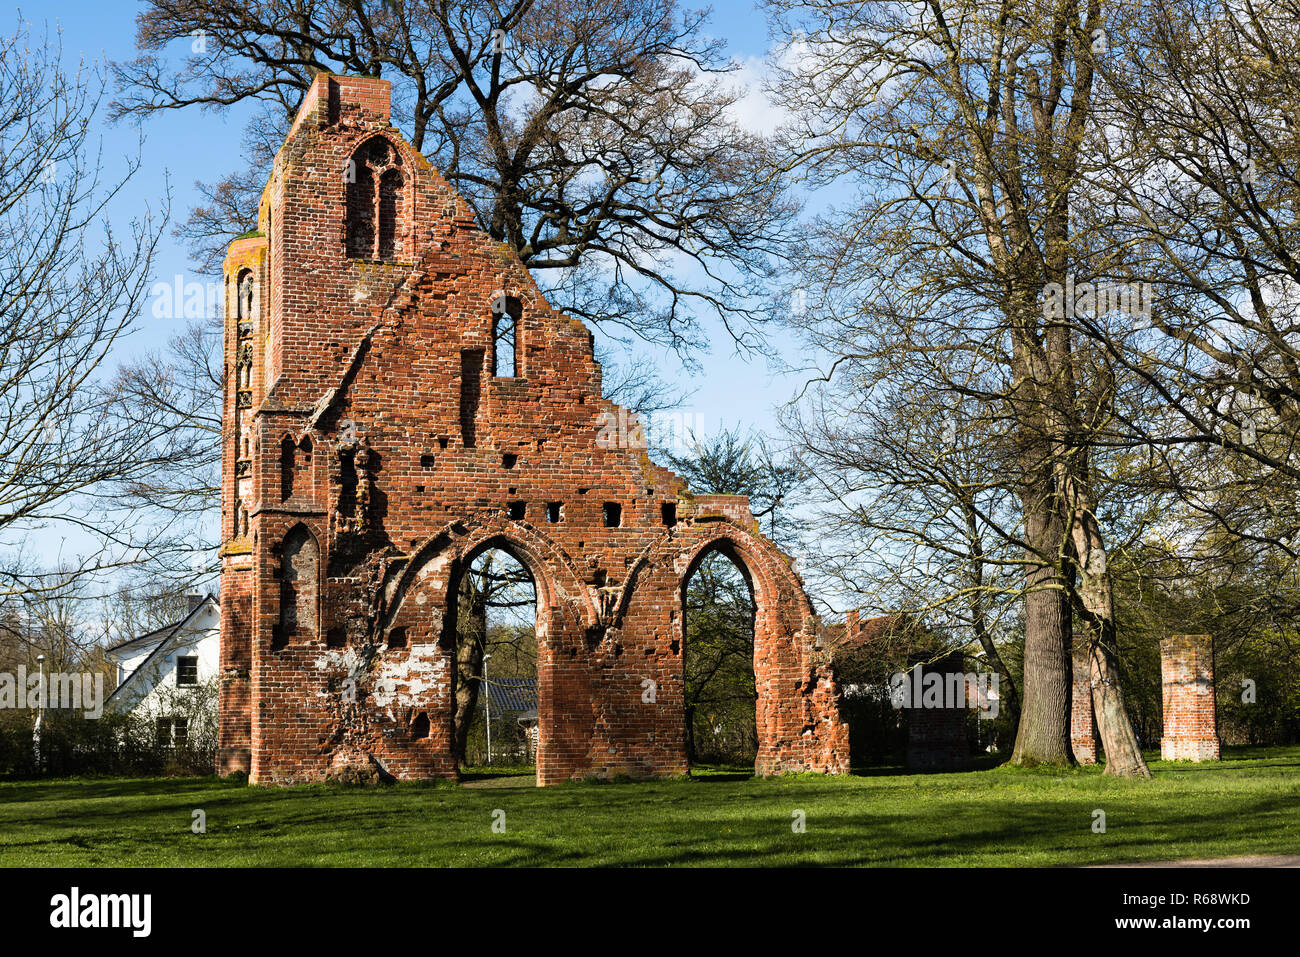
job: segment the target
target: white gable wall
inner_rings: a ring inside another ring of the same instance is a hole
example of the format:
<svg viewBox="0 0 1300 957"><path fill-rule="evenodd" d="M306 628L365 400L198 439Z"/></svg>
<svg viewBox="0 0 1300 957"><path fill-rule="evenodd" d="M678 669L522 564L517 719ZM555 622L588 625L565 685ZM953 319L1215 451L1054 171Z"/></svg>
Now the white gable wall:
<svg viewBox="0 0 1300 957"><path fill-rule="evenodd" d="M118 711L133 710L139 714L152 716L170 714L177 695L190 689L177 686L177 659L186 656L197 656L198 680L200 686L217 681L219 670L219 616L216 602L208 602L182 632L167 640L169 646L163 653L149 661L158 645L152 643L132 652L130 656L118 658L120 680L125 680L149 660L145 671L135 676L130 685L111 705Z"/></svg>

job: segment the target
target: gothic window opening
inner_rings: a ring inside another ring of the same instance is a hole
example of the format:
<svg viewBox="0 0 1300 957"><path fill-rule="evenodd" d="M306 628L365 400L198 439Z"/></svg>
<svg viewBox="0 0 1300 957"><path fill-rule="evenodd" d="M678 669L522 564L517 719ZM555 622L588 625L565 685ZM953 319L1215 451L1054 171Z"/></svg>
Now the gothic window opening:
<svg viewBox="0 0 1300 957"><path fill-rule="evenodd" d="M493 353L492 358L493 376L500 378L513 378L519 375L518 355L518 330L521 307L520 301L514 297L500 296L491 304Z"/></svg>
<svg viewBox="0 0 1300 957"><path fill-rule="evenodd" d="M407 253L404 203L406 178L401 168L401 155L386 138L377 137L362 145L349 161L345 171L346 205L345 242L347 257L376 260L393 260Z"/></svg>

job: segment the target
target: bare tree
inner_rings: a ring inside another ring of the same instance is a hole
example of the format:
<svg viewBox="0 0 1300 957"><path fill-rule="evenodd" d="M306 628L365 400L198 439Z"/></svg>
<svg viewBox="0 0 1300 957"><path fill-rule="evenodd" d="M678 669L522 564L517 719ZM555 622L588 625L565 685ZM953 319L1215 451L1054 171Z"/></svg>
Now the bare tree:
<svg viewBox="0 0 1300 957"><path fill-rule="evenodd" d="M891 615L949 638L978 656L999 676L1000 695L1011 729L1017 726L1020 710L1018 681L1004 662L999 645L1023 638L1018 608L1025 595L1018 527L1020 519L1011 474L999 466L999 446L1006 447L1005 422L937 407L926 384L926 363L910 361L908 351L889 349L874 361L862 354L842 364L835 378L782 410L782 420L808 481L808 497L812 510L811 562L844 600L875 615Z"/></svg>
<svg viewBox="0 0 1300 957"><path fill-rule="evenodd" d="M1097 436L1116 399L1114 379L1103 355L1080 355L1071 321L1049 309L1050 291L1094 272L1089 232L1103 225L1078 212L1098 130L1092 100L1103 20L1100 0L1050 4L944 0L866 2L845 6L830 0L769 0L778 30L786 37L807 36L789 48L777 86L793 117L788 162L816 184L847 180L860 188L856 201L817 220L801 261L805 285L818 291L806 309L791 310L814 344L836 358L884 354L883 342L930 358L932 402L951 409L959 399L981 404L983 414L1007 423L1007 445L997 459L1015 486L1022 516L1026 623L1022 712L1014 762L1063 764L1069 761L1070 654L1074 616L1082 625L1109 774L1148 776L1119 687L1113 584L1106 561ZM997 375L971 379L970 367L993 367Z"/></svg>
<svg viewBox="0 0 1300 957"><path fill-rule="evenodd" d="M1198 542L1218 529L1259 549L1277 549L1292 558L1300 556L1300 520L1295 495L1300 486L1300 263L1294 254L1300 237L1300 34L1294 28L1300 7L1294 0L1266 4L1160 0L1118 28L1116 56L1103 64L1102 106L1111 136L1097 144L1106 151L1091 178L1093 191L1105 195L1118 212L1104 266L1110 278L1149 285L1152 307L1141 323L1118 327L1080 316L1079 328L1160 396L1161 409L1121 417L1113 427L1156 450L1158 474L1186 509L1197 514Z"/></svg>
<svg viewBox="0 0 1300 957"><path fill-rule="evenodd" d="M148 216L131 221L124 236L105 219L108 206L138 167L130 159L122 179L106 182L92 132L103 75L85 64L70 74L61 67L61 48L33 41L24 26L0 43L0 318L0 417L0 532L7 550L41 547L58 566L56 574L25 561L0 565L0 594L57 592L78 576L102 572L133 560L134 529L129 521L105 511L93 493L109 481L118 480L140 467L138 433L110 415L98 386L111 350L131 327L146 293L147 281L160 232Z"/></svg>
<svg viewBox="0 0 1300 957"><path fill-rule="evenodd" d="M149 350L122 365L104 387L104 404L119 429L140 439L139 456L149 467L135 470L108 484L103 492L114 507L149 524L148 545L137 552L137 564L155 574L168 576L177 595L215 572L218 529L214 520L220 501L222 321L218 319L191 323L162 350Z"/></svg>
<svg viewBox="0 0 1300 957"><path fill-rule="evenodd" d="M218 0L151 0L138 19L138 59L115 67L122 91L115 107L118 117L189 108L222 110L247 101L263 106L250 128L247 170L204 190L206 201L180 230L210 267L229 238L249 227L267 165L313 76L323 71L393 78L398 111L412 140L470 202L483 229L511 246L569 313L685 350L702 345L696 312L713 313L740 340L764 317L756 292L768 272L769 256L783 247L793 206L764 169L767 141L740 128L730 113L741 93L728 85L721 41L706 35L707 12L680 10L674 0L512 0L504 5L482 0L273 0L255 5ZM190 45L193 54L174 63L162 51L175 40Z"/></svg>

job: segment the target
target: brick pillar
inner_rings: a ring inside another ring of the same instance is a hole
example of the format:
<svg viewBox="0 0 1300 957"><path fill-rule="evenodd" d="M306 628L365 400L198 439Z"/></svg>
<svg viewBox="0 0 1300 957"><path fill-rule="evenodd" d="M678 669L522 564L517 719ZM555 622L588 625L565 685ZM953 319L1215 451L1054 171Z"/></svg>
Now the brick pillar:
<svg viewBox="0 0 1300 957"><path fill-rule="evenodd" d="M1161 641L1164 728L1160 754L1164 760L1218 760L1220 756L1214 683L1212 637L1208 635L1173 635Z"/></svg>
<svg viewBox="0 0 1300 957"><path fill-rule="evenodd" d="M1076 641L1072 662L1073 668L1071 721L1071 748L1078 764L1096 764L1102 752L1101 744L1092 700L1090 666L1087 644Z"/></svg>
<svg viewBox="0 0 1300 957"><path fill-rule="evenodd" d="M967 707L963 660L961 653L953 653L935 662L916 666L922 671L917 681L916 667L907 675L912 691L905 712L908 731L906 763L909 768L919 770L964 770L969 766L970 756L966 733ZM943 705L953 704L953 693L959 689L961 696L952 707L934 705L934 696L923 689L935 687L931 674L940 676Z"/></svg>

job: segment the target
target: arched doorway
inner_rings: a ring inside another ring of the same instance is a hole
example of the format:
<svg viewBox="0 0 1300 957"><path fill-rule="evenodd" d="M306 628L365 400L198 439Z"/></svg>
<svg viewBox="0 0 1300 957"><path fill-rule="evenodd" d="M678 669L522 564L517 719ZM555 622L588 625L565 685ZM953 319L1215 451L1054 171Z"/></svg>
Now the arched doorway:
<svg viewBox="0 0 1300 957"><path fill-rule="evenodd" d="M755 666L755 622L757 610L753 583L745 564L729 541L722 539L705 548L693 561L682 584L683 636L683 703L685 711L686 756L693 773L752 773L758 755L757 696Z"/></svg>
<svg viewBox="0 0 1300 957"><path fill-rule="evenodd" d="M538 745L538 588L529 567L506 540L494 539L478 547L462 561L450 585L447 642L453 661L452 695L454 751L460 768L469 773L531 773L535 770Z"/></svg>

